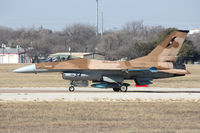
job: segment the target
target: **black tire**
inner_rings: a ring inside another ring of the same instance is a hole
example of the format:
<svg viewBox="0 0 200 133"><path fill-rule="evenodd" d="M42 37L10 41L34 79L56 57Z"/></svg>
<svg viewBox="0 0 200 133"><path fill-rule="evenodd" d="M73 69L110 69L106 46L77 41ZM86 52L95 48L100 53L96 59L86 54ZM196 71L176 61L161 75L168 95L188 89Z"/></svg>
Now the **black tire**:
<svg viewBox="0 0 200 133"><path fill-rule="evenodd" d="M120 87L120 91L123 92L127 92L128 87L124 85L123 85Z"/></svg>
<svg viewBox="0 0 200 133"><path fill-rule="evenodd" d="M115 92L119 92L120 90L120 88L113 88L114 93Z"/></svg>
<svg viewBox="0 0 200 133"><path fill-rule="evenodd" d="M69 89L70 92L74 92L75 88L72 86L70 86Z"/></svg>

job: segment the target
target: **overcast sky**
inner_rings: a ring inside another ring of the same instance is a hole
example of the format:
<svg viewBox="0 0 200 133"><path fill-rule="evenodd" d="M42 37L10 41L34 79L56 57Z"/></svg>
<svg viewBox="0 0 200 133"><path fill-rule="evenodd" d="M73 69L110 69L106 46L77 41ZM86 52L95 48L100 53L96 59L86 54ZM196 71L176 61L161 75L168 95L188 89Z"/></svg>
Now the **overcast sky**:
<svg viewBox="0 0 200 133"><path fill-rule="evenodd" d="M161 25L165 27L175 27L181 29L193 29L200 28L200 0L99 0L99 14L104 13L104 29L118 29L127 23L127 22L143 20L145 25ZM34 25L36 28L40 26L54 30L61 30L67 25L74 23L82 23L87 24L96 25L96 0L0 0L0 25L10 27L15 29L23 27L28 28L32 27Z"/></svg>

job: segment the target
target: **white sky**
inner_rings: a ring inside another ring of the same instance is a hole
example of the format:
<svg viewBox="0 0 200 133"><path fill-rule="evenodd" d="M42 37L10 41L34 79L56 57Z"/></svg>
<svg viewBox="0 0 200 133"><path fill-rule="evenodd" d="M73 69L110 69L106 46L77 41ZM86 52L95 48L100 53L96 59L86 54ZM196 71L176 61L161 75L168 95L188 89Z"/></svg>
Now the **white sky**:
<svg viewBox="0 0 200 133"><path fill-rule="evenodd" d="M181 29L193 29L200 28L200 0L99 0L99 16L103 10L104 15L104 29L113 29L121 27L128 22L134 21L138 21L143 20L144 24L152 26L153 25L160 25L166 27L175 27ZM54 30L61 30L67 25L75 23L82 23L87 24L96 25L96 0L0 0L0 25L10 27L15 29L23 27L29 28L33 26L37 27L42 26Z"/></svg>

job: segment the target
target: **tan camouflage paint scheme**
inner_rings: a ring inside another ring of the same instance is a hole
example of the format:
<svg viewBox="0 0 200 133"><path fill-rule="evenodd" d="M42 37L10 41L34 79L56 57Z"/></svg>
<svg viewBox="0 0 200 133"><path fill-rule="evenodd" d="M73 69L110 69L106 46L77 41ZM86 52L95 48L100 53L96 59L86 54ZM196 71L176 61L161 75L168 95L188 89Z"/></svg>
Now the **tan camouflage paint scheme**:
<svg viewBox="0 0 200 133"><path fill-rule="evenodd" d="M138 58L133 60L127 61L108 61L104 60L84 59L85 58L79 59L74 59L66 61L60 62L45 62L37 64L36 65L36 69L52 69L71 70L117 70L138 69L147 69L152 67L156 67L158 71L176 74L188 74L190 73L186 70L180 69L173 69L173 64L171 63L177 61L177 55L187 35L187 31L174 31L161 43L150 53L146 56Z"/></svg>

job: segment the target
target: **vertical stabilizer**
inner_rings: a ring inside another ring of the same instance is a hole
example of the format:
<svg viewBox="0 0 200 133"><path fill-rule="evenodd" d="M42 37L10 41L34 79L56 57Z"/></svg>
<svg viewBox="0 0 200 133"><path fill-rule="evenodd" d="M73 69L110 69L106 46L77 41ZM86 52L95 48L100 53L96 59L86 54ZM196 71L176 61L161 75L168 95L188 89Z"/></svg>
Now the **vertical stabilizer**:
<svg viewBox="0 0 200 133"><path fill-rule="evenodd" d="M164 62L172 62L177 60L177 55L187 35L187 33L190 31L184 30L176 30L173 32L162 42L152 51L147 55L149 57L155 61Z"/></svg>

